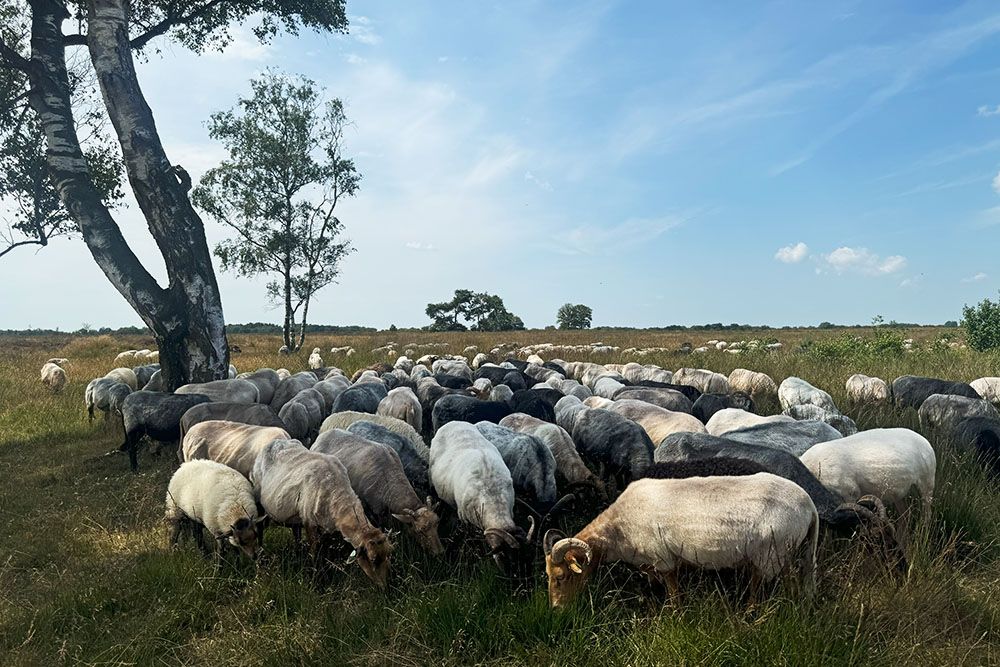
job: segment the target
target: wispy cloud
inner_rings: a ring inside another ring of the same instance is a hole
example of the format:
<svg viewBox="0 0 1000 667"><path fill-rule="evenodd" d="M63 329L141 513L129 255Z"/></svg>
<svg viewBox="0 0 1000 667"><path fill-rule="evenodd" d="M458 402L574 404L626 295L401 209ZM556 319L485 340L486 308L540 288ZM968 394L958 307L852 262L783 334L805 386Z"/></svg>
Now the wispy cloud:
<svg viewBox="0 0 1000 667"><path fill-rule="evenodd" d="M992 187L994 191L1000 194L1000 172L998 172L993 178L991 182Z"/></svg>
<svg viewBox="0 0 1000 667"><path fill-rule="evenodd" d="M961 279L961 283L970 283L981 282L987 279L989 275L984 272L979 272L969 277Z"/></svg>
<svg viewBox="0 0 1000 667"><path fill-rule="evenodd" d="M354 53L348 53L345 57L346 62L352 65L358 65L366 63L368 61L363 57Z"/></svg>
<svg viewBox="0 0 1000 667"><path fill-rule="evenodd" d="M867 276L878 276L896 273L906 268L908 259L900 255L893 255L883 258L865 248L855 248L844 246L838 248L827 254L821 256L819 271L830 271L840 274L853 274Z"/></svg>
<svg viewBox="0 0 1000 667"><path fill-rule="evenodd" d="M779 249L775 254L775 259L784 263L798 263L804 260L808 254L808 247L804 242L800 242L793 245L786 246Z"/></svg>
<svg viewBox="0 0 1000 667"><path fill-rule="evenodd" d="M349 16L349 35L356 41L363 44L371 46L379 44L382 40L381 36L377 34L373 26L371 19L363 15Z"/></svg>
<svg viewBox="0 0 1000 667"><path fill-rule="evenodd" d="M631 218L615 225L608 226L586 225L579 226L553 237L558 251L564 254L583 255L612 254L653 241L668 231L677 227L685 222L685 218L678 216L664 216L657 218Z"/></svg>
<svg viewBox="0 0 1000 667"><path fill-rule="evenodd" d="M552 185L547 180L543 180L537 177L531 170L525 172L524 176L524 180L528 182L533 183L541 189L550 193L553 189Z"/></svg>
<svg viewBox="0 0 1000 667"><path fill-rule="evenodd" d="M1000 115L1000 105L996 105L995 107L984 105L977 108L977 116L982 117L990 117Z"/></svg>
<svg viewBox="0 0 1000 667"><path fill-rule="evenodd" d="M405 244L405 247L411 249L421 251L435 251L439 249L436 246L430 243L425 243L417 241L410 241Z"/></svg>
<svg viewBox="0 0 1000 667"><path fill-rule="evenodd" d="M275 47L271 44L262 43L248 28L238 26L229 32L233 40L221 51L205 50L205 57L236 61L262 61L270 59L274 55Z"/></svg>

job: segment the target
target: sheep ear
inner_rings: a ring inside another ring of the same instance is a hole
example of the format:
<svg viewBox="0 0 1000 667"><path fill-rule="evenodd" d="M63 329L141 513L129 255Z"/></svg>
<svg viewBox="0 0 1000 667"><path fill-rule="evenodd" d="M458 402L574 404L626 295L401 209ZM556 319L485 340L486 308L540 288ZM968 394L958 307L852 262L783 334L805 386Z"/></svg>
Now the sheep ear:
<svg viewBox="0 0 1000 667"><path fill-rule="evenodd" d="M230 530L223 533L217 536L216 539L221 541L229 538L233 536L234 532L232 528Z"/></svg>
<svg viewBox="0 0 1000 667"><path fill-rule="evenodd" d="M583 570L577 562L574 557L568 554L566 558L566 561L571 571L577 574L582 574Z"/></svg>
<svg viewBox="0 0 1000 667"><path fill-rule="evenodd" d="M397 520L403 523L409 524L413 523L413 518L412 514L405 514L393 513L392 516Z"/></svg>

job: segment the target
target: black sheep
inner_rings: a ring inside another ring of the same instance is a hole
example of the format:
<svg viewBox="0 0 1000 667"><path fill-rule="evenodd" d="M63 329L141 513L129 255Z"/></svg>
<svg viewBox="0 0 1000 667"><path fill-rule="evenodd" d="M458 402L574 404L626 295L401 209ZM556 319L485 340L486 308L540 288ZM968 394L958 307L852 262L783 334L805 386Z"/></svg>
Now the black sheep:
<svg viewBox="0 0 1000 667"><path fill-rule="evenodd" d="M702 394L694 403L692 407L692 414L704 424L717 412L723 409L734 408L752 412L754 405L750 396L742 392L735 392L731 394L708 393Z"/></svg>
<svg viewBox="0 0 1000 667"><path fill-rule="evenodd" d="M701 396L701 392L697 388L686 385L659 382L655 381L646 380L634 383L630 386L640 387L659 388L672 389L683 394L693 403Z"/></svg>
<svg viewBox="0 0 1000 667"><path fill-rule="evenodd" d="M128 452L131 469L135 472L138 468L137 455L139 443L144 435L161 442L171 443L180 440L180 423L185 413L196 405L209 402L209 397L199 394L172 394L148 391L136 391L127 396L122 403L122 413L125 439L119 450Z"/></svg>
<svg viewBox="0 0 1000 667"><path fill-rule="evenodd" d="M986 417L972 417L963 419L955 424L951 432L951 439L959 449L973 451L979 462L996 474L1000 474L1000 420Z"/></svg>
<svg viewBox="0 0 1000 667"><path fill-rule="evenodd" d="M631 399L643 401L673 411L691 414L693 409L692 401L679 391L665 388L634 386L626 386L614 393L613 400Z"/></svg>
<svg viewBox="0 0 1000 667"><path fill-rule="evenodd" d="M513 366L518 370L522 372L527 368L528 364L527 362L514 358L508 358L503 361Z"/></svg>
<svg viewBox="0 0 1000 667"><path fill-rule="evenodd" d="M543 368L555 371L561 374L565 377L568 377L567 371L562 365L555 363L551 361L548 361L542 364Z"/></svg>
<svg viewBox="0 0 1000 667"><path fill-rule="evenodd" d="M981 396L968 384L933 378L907 375L897 378L892 382L891 391L894 403L897 407L918 409L927 398L934 394L956 395L980 400Z"/></svg>
<svg viewBox="0 0 1000 667"><path fill-rule="evenodd" d="M552 389L529 389L514 392L511 402L512 412L523 413L551 423L555 423L554 404L564 396L559 392Z"/></svg>
<svg viewBox="0 0 1000 667"><path fill-rule="evenodd" d="M160 363L154 363L135 367L132 369L136 376L137 380L137 386L142 389L147 384L148 384L154 373L160 370Z"/></svg>
<svg viewBox="0 0 1000 667"><path fill-rule="evenodd" d="M432 425L435 433L444 425L453 421L461 421L473 424L483 421L497 423L512 412L511 406L504 402L485 401L466 395L453 394L441 397L435 404L432 411Z"/></svg>
<svg viewBox="0 0 1000 667"><path fill-rule="evenodd" d="M468 378L460 376L443 373L438 373L434 375L435 380L442 386L446 388L464 390L471 386L472 382Z"/></svg>
<svg viewBox="0 0 1000 667"><path fill-rule="evenodd" d="M339 395L334 403L332 412L354 411L372 414L376 413L380 401L386 397L388 393L385 386L382 382L364 382L352 386L346 389Z"/></svg>
<svg viewBox="0 0 1000 667"><path fill-rule="evenodd" d="M661 479L683 479L691 477L734 476L746 476L769 471L766 467L749 459L736 457L718 456L711 458L670 461L662 461L654 463L642 474L642 478Z"/></svg>
<svg viewBox="0 0 1000 667"><path fill-rule="evenodd" d="M589 409L581 412L574 425L571 435L580 454L594 462L609 467L608 473L625 476L629 479L637 479L652 463L654 445L642 427L635 422L608 410L600 409Z"/></svg>

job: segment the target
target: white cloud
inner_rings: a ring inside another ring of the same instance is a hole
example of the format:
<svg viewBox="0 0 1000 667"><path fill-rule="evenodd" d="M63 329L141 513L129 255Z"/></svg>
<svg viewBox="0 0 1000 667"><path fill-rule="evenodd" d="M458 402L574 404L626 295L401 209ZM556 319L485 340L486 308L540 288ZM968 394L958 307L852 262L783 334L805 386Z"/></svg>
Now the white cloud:
<svg viewBox="0 0 1000 667"><path fill-rule="evenodd" d="M894 255L883 258L865 248L853 248L845 246L836 249L830 253L822 256L822 264L827 268L839 274L850 273L868 276L878 276L896 273L904 269L908 265L905 257L898 255Z"/></svg>
<svg viewBox="0 0 1000 667"><path fill-rule="evenodd" d="M366 59L354 53L348 53L345 57L346 62L350 64L355 65L365 64L367 61Z"/></svg>
<svg viewBox="0 0 1000 667"><path fill-rule="evenodd" d="M261 61L269 59L273 54L275 47L271 44L264 44L249 30L241 26L234 28L231 32L232 41L220 52L209 50L205 52L206 56L225 60L242 61Z"/></svg>
<svg viewBox="0 0 1000 667"><path fill-rule="evenodd" d="M405 247L411 249L423 251L435 251L439 249L431 243L424 243L417 241L406 242Z"/></svg>
<svg viewBox="0 0 1000 667"><path fill-rule="evenodd" d="M443 63L447 62L450 58L447 56L440 56L437 58L438 62Z"/></svg>
<svg viewBox="0 0 1000 667"><path fill-rule="evenodd" d="M983 272L978 272L972 276L962 279L961 283L969 283L980 282L987 279L988 275Z"/></svg>
<svg viewBox="0 0 1000 667"><path fill-rule="evenodd" d="M355 40L360 43L372 46L379 44L381 41L381 36L377 34L372 26L372 22L367 16L349 16L349 35Z"/></svg>
<svg viewBox="0 0 1000 667"><path fill-rule="evenodd" d="M994 177L992 181L992 186L994 190L998 193L1000 193L1000 171Z"/></svg>
<svg viewBox="0 0 1000 667"><path fill-rule="evenodd" d="M784 263L798 263L804 260L808 253L808 246L802 242L780 248L775 255L775 259Z"/></svg>
<svg viewBox="0 0 1000 667"><path fill-rule="evenodd" d="M683 224L685 218L677 216L665 216L657 218L631 218L616 225L605 227L594 225L582 225L555 236L553 240L558 251L565 254L578 255L614 254L628 248L644 244L654 240L666 232Z"/></svg>
<svg viewBox="0 0 1000 667"><path fill-rule="evenodd" d="M981 117L990 117L1000 115L1000 105L993 107L982 105L977 110L977 115Z"/></svg>
<svg viewBox="0 0 1000 667"><path fill-rule="evenodd" d="M552 185L547 181L538 178L531 170L525 172L524 177L525 181L533 183L546 192L551 192L553 189Z"/></svg>

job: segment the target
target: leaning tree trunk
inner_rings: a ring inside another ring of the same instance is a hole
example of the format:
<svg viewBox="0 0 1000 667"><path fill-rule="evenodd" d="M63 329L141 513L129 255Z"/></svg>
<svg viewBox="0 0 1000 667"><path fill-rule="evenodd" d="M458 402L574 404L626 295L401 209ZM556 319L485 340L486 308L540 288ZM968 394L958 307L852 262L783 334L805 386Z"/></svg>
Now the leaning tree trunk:
<svg viewBox="0 0 1000 667"><path fill-rule="evenodd" d="M88 44L109 115L118 135L130 183L166 265L170 286L162 289L133 253L94 185L75 130L61 24L68 15L64 3L54 0L30 0L32 15L31 61L28 69L31 85L30 102L41 120L47 139L47 160L53 182L61 200L77 223L96 263L153 332L160 350L160 362L167 385L173 388L190 381L204 381L228 376L228 353L221 302L202 223L188 200L190 180L182 169L171 167L159 140L152 116L139 87L128 41L126 2L98 1L90 2Z"/></svg>

